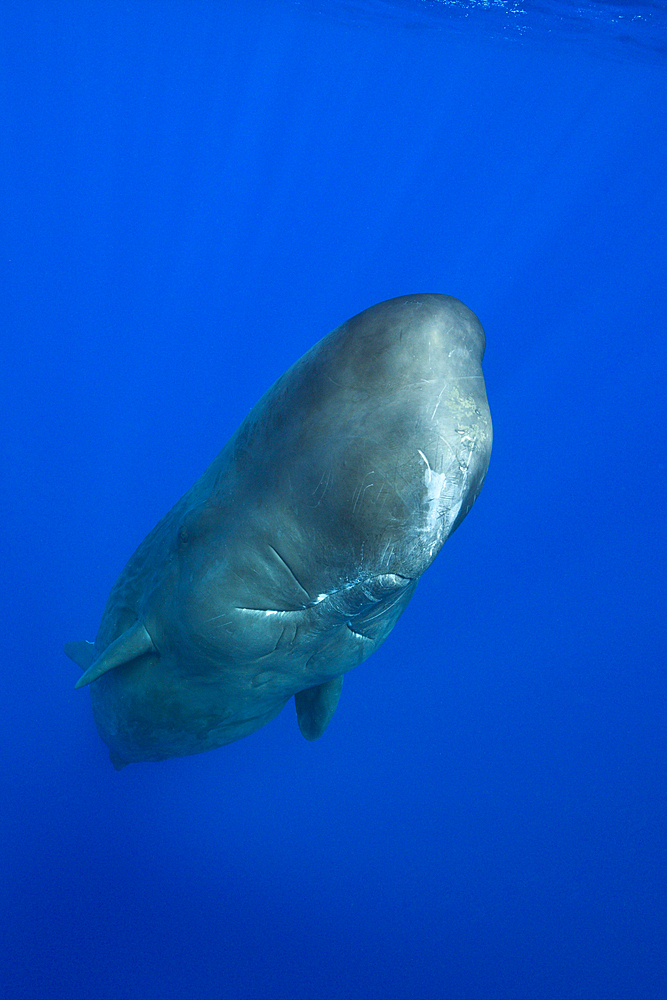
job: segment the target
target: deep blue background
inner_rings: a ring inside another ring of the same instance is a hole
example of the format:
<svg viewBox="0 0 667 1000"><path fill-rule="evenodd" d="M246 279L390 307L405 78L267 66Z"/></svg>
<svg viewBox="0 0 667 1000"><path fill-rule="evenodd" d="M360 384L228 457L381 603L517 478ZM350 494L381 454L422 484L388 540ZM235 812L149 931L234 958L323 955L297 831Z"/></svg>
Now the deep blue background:
<svg viewBox="0 0 667 1000"><path fill-rule="evenodd" d="M642 1000L667 997L665 562L667 215L667 32L643 50L592 26L581 44L551 3L520 32L484 31L484 12L413 4L289 3L276 0L77 2L20 0L0 8L1 275L3 327L3 661L0 718L0 994L4 1000L207 1000L381 998ZM60 652L64 641L94 637L108 590L137 543L201 472L269 384L322 334L376 301L414 291L454 293L478 314L487 332L486 378L496 432L491 469L477 506L424 578L407 612L381 651L346 679L338 712L322 741L303 742L291 707L256 735L210 754L114 771L94 728L87 691L72 691L80 671Z"/></svg>

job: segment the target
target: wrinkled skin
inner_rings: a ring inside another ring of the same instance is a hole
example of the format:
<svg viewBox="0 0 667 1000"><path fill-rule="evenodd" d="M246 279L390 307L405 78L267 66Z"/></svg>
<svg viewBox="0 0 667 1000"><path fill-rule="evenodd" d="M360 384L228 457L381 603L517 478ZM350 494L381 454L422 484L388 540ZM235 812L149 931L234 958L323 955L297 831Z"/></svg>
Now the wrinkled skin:
<svg viewBox="0 0 667 1000"><path fill-rule="evenodd" d="M264 395L202 477L160 522L134 553L112 589L94 645L72 642L66 650L86 671L79 684L90 683L95 722L116 766L202 752L246 736L274 718L293 695L300 725L309 740L321 735L335 709L344 674L370 655L386 638L410 600L419 578L470 509L482 486L490 457L492 430L481 365L486 339L477 318L461 302L448 296L421 294L390 300L362 312L317 343Z"/></svg>

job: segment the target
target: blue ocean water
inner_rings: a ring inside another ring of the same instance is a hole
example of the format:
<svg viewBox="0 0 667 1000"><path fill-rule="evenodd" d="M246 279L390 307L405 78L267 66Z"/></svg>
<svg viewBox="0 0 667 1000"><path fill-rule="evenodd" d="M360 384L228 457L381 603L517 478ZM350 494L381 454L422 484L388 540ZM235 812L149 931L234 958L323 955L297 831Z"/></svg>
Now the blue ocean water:
<svg viewBox="0 0 667 1000"><path fill-rule="evenodd" d="M6 0L0 7L3 366L3 632L0 995L4 1000L211 1000L382 998L393 1000L660 1000L667 996L667 708L665 583L667 226L667 5L551 2L199 0ZM94 637L110 587L137 544L205 468L264 390L327 330L378 301L417 290L454 294L478 314L487 332L485 371L495 430L492 464L479 501L422 580L407 611L380 652L347 676L338 711L321 741L303 741L291 706L259 733L211 753L114 771L94 727L87 690L72 690L80 671L61 652L64 641Z"/></svg>

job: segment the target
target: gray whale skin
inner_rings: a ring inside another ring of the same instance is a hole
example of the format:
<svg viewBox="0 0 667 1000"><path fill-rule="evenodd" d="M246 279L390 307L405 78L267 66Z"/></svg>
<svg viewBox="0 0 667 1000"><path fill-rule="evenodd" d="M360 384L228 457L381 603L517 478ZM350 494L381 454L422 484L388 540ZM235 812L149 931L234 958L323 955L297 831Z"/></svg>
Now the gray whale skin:
<svg viewBox="0 0 667 1000"><path fill-rule="evenodd" d="M294 696L298 723L306 739L317 739L329 723L340 696L343 674L362 662L384 641L406 607L421 576L470 509L481 489L490 457L492 429L481 366L486 337L476 316L457 299L435 293L394 298L365 310L320 340L266 392L203 475L151 532L130 559L110 593L95 642L69 642L64 650L84 671L76 686L89 685L95 722L115 767L204 752L247 736L273 719Z"/></svg>

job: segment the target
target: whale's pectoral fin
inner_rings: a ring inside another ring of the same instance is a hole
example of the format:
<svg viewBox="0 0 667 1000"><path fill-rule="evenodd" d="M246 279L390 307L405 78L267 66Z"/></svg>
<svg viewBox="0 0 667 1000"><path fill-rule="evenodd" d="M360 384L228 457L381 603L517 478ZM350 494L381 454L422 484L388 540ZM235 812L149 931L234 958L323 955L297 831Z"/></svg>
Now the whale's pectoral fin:
<svg viewBox="0 0 667 1000"><path fill-rule="evenodd" d="M142 622L138 621L130 628L124 632L113 642L109 645L97 659L93 661L75 685L75 688L79 688L92 682L108 671L128 662L148 652L157 652L151 638ZM70 645L79 646L75 643Z"/></svg>
<svg viewBox="0 0 667 1000"><path fill-rule="evenodd" d="M295 702L298 722L301 733L308 741L316 740L322 735L330 722L338 703L342 689L343 677L339 676L317 686L298 692L295 696Z"/></svg>
<svg viewBox="0 0 667 1000"><path fill-rule="evenodd" d="M109 756L110 760L114 768L118 771L124 768L129 762L125 760L113 750L109 750Z"/></svg>
<svg viewBox="0 0 667 1000"><path fill-rule="evenodd" d="M94 643L83 640L84 641L76 641L65 644L64 649L65 654L77 664L84 671L88 669L93 661L94 655Z"/></svg>

